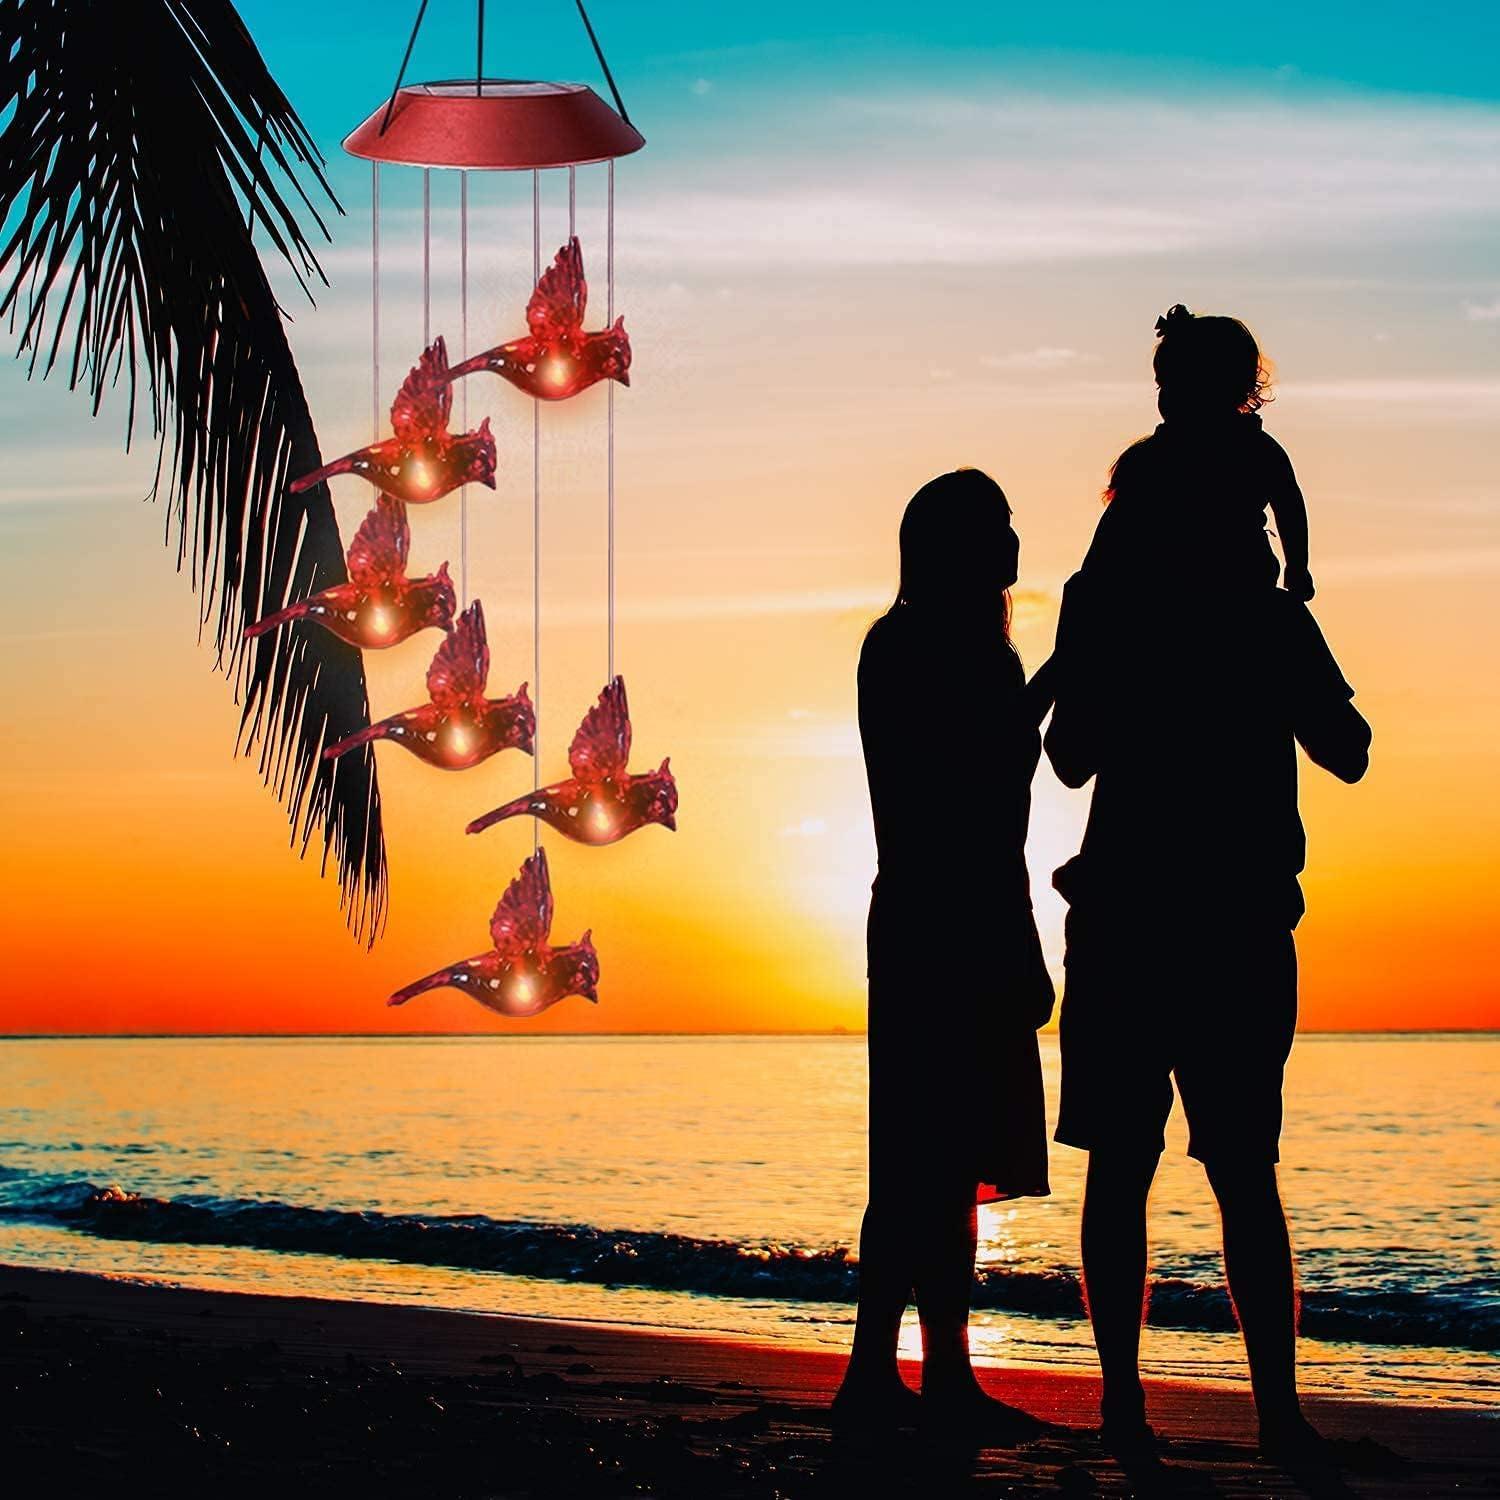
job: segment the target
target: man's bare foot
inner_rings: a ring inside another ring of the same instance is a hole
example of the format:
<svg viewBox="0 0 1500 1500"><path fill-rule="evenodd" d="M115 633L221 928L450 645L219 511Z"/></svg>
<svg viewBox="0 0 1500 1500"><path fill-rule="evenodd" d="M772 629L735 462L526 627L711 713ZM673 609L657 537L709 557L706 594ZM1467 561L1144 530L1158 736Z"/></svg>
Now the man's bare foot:
<svg viewBox="0 0 1500 1500"><path fill-rule="evenodd" d="M1262 1459L1289 1472L1329 1472L1346 1469L1358 1472L1388 1473L1406 1462L1400 1455L1369 1438L1353 1440L1331 1439L1321 1435L1301 1414L1288 1419L1261 1423L1259 1446Z"/></svg>

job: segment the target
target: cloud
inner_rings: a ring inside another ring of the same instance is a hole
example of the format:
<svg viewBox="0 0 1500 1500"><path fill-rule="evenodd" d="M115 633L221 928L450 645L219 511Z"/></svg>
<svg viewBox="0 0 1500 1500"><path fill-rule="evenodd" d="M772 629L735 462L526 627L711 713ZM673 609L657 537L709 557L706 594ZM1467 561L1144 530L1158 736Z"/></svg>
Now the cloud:
<svg viewBox="0 0 1500 1500"><path fill-rule="evenodd" d="M1009 92L1001 101L917 92L833 98L798 109L794 125L766 106L756 160L737 163L707 134L692 149L641 164L617 200L619 233L634 272L664 269L775 271L867 266L968 266L1108 260L1208 251L1255 254L1272 247L1368 245L1370 236L1440 238L1448 226L1492 220L1500 193L1500 108L1482 104L1394 98L1275 98L1246 93L1203 99L1098 92ZM477 243L529 250L529 197L476 210L471 236ZM410 274L420 266L417 207L391 207L381 256L388 272ZM323 258L330 269L365 270L368 250L352 243Z"/></svg>
<svg viewBox="0 0 1500 1500"><path fill-rule="evenodd" d="M713 85L707 78L697 77L691 86L691 91L695 96L702 97L711 92Z"/></svg>
<svg viewBox="0 0 1500 1500"><path fill-rule="evenodd" d="M1465 308L1466 316L1469 321L1500 321L1500 296L1486 303L1468 303Z"/></svg>
<svg viewBox="0 0 1500 1500"><path fill-rule="evenodd" d="M1411 551L1395 550L1374 556L1334 558L1315 567L1319 582L1333 581L1342 584L1377 583L1390 580L1491 577L1500 572L1500 547L1473 547Z"/></svg>
<svg viewBox="0 0 1500 1500"><path fill-rule="evenodd" d="M981 357L980 363L993 369L1024 371L1051 371L1073 368L1081 364L1098 363L1100 356L1064 347L1042 346L1030 350L1001 355L986 355Z"/></svg>
<svg viewBox="0 0 1500 1500"><path fill-rule="evenodd" d="M1397 376L1374 376L1325 381L1287 383L1279 389L1286 398L1344 408L1344 414L1351 413L1387 423L1404 408L1421 407L1423 420L1470 421L1492 421L1500 418L1500 378L1457 376L1405 377Z"/></svg>
<svg viewBox="0 0 1500 1500"><path fill-rule="evenodd" d="M781 831L781 836L803 838L824 836L828 830L828 824L825 818L805 818L797 823L784 827Z"/></svg>

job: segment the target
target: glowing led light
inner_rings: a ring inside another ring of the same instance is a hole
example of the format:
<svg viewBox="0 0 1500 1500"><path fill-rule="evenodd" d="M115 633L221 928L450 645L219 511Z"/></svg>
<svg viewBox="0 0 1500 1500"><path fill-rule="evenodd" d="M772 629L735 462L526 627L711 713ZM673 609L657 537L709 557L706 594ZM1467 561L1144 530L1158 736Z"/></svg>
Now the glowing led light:
<svg viewBox="0 0 1500 1500"><path fill-rule="evenodd" d="M481 601L476 600L465 610L431 662L426 678L430 702L420 707L391 716L325 749L325 758L335 758L360 745L383 739L395 741L430 765L449 770L466 769L509 747L532 753L535 731L535 714L524 684L513 697L494 699L485 696L489 664L489 653Z"/></svg>
<svg viewBox="0 0 1500 1500"><path fill-rule="evenodd" d="M351 644L368 650L394 646L424 628L450 629L457 601L446 563L431 577L408 578L405 571L410 539L404 504L395 496L383 493L364 519L347 551L349 582L331 587L263 618L245 630L246 638L253 638L297 619L317 624Z"/></svg>
<svg viewBox="0 0 1500 1500"><path fill-rule="evenodd" d="M538 850L525 864L496 907L490 923L492 950L439 970L392 994L389 1003L396 1006L438 988L455 988L470 994L487 1008L501 1015L519 1017L537 1014L573 994L598 1002L599 960L588 931L574 944L554 948L550 943L553 904L545 850Z"/></svg>
<svg viewBox="0 0 1500 1500"><path fill-rule="evenodd" d="M408 503L423 503L435 500L468 483L479 483L495 488L496 446L486 418L475 432L455 435L449 432L452 398L451 379L444 340L440 336L422 355L405 380L390 410L393 437L352 452L294 481L290 487L294 494L339 475L352 474L387 490Z"/></svg>
<svg viewBox="0 0 1500 1500"><path fill-rule="evenodd" d="M633 776L627 769L632 734L623 679L616 677L604 690L579 727L568 753L573 777L524 795L470 822L468 832L477 833L511 817L531 815L576 841L593 845L610 844L653 822L674 830L679 794L667 760L655 771Z"/></svg>
<svg viewBox="0 0 1500 1500"><path fill-rule="evenodd" d="M612 379L628 386L632 350L621 317L606 329L590 332L582 328L587 306L587 285L577 236L568 239L538 283L526 310L529 334L471 357L449 371L453 379L479 371L495 373L530 395L549 400L566 400L601 380Z"/></svg>

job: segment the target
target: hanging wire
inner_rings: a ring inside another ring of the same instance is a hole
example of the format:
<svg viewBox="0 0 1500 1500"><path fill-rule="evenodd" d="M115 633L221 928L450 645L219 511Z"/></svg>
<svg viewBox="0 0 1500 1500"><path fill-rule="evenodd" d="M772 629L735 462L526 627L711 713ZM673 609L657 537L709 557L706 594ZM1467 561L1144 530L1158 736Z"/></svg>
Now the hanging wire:
<svg viewBox="0 0 1500 1500"><path fill-rule="evenodd" d="M373 160L372 165L372 416L375 441L379 440L381 432L380 387L380 232L380 163Z"/></svg>
<svg viewBox="0 0 1500 1500"><path fill-rule="evenodd" d="M462 169L459 174L460 198L460 361L468 358L468 171ZM466 608L469 602L468 583L468 551L469 529L468 488L466 484L460 488L460 606ZM468 432L468 380L461 384L461 429Z"/></svg>
<svg viewBox="0 0 1500 1500"><path fill-rule="evenodd" d="M615 381L606 381L607 391L607 656L608 670L607 681L612 682L616 674L615 661L616 609L615 604L616 552L615 481ZM614 182L614 163L611 158L607 166L607 218L606 251L607 326L613 327L615 290Z"/></svg>
<svg viewBox="0 0 1500 1500"><path fill-rule="evenodd" d="M475 92L476 96L482 96L484 47L485 0L478 0L477 13Z"/></svg>
<svg viewBox="0 0 1500 1500"><path fill-rule="evenodd" d="M629 124L629 118L613 76L595 32L583 4L583 0L575 0L578 12L582 20L622 120Z"/></svg>
<svg viewBox="0 0 1500 1500"><path fill-rule="evenodd" d="M396 100L399 94L406 70L427 8L428 0L421 0L412 29L382 121L379 134L383 136L389 124Z"/></svg>
<svg viewBox="0 0 1500 1500"><path fill-rule="evenodd" d="M570 240L576 236L576 168L573 164L568 166L568 231Z"/></svg>
<svg viewBox="0 0 1500 1500"><path fill-rule="evenodd" d="M423 281L422 285L423 305L423 351L430 345L431 297L431 198L430 169L423 167Z"/></svg>
<svg viewBox="0 0 1500 1500"><path fill-rule="evenodd" d="M533 752L533 792L538 792L540 785L541 761L540 711L541 707L541 614L540 606L541 540L540 413L540 398L533 397L533 681L532 694L536 716ZM540 205L540 172L533 169L533 285L540 280L541 270ZM540 819L533 819L533 853L540 849Z"/></svg>

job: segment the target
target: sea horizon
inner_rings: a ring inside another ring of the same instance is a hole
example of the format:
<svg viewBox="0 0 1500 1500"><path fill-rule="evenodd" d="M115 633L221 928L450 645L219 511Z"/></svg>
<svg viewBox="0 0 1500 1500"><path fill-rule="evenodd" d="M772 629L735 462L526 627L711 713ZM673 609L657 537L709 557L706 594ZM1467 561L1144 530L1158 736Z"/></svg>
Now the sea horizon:
<svg viewBox="0 0 1500 1500"><path fill-rule="evenodd" d="M215 1040L380 1040L396 1042L413 1040L512 1041L540 1042L579 1039L594 1040L625 1039L688 1040L864 1038L864 1028L835 1027L824 1029L791 1029L681 1030L555 1031L544 1033L445 1030L389 1031L211 1031L38 1031L0 1032L0 1041ZM1330 1037L1500 1037L1500 1027L1379 1028L1378 1027L1298 1029L1297 1038ZM1056 1036L1055 1023L1038 1034Z"/></svg>
<svg viewBox="0 0 1500 1500"><path fill-rule="evenodd" d="M715 1334L804 1348L847 1349L858 1270L854 1250L864 1197L865 1069L860 1035L224 1035L11 1037L0 1051L0 1262L102 1273L210 1288L310 1295ZM1492 1361L1500 1342L1496 1211L1485 1181L1496 1129L1485 1106L1500 1072L1500 1041L1493 1032L1304 1034L1290 1062L1282 1179L1300 1259L1304 1379L1311 1391L1435 1405L1491 1406L1500 1392ZM1059 1370L1094 1368L1075 1250L1084 1156L1052 1147L1052 1197L983 1208L973 1330L980 1362ZM1155 1376L1244 1383L1244 1358L1222 1282L1217 1215L1200 1167L1185 1157L1181 1116L1174 1118L1153 1202L1153 1292L1144 1363ZM1050 1117L1056 1118L1057 1038L1041 1038Z"/></svg>

